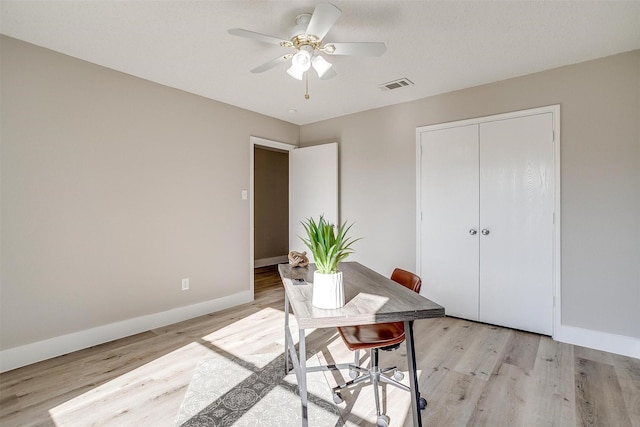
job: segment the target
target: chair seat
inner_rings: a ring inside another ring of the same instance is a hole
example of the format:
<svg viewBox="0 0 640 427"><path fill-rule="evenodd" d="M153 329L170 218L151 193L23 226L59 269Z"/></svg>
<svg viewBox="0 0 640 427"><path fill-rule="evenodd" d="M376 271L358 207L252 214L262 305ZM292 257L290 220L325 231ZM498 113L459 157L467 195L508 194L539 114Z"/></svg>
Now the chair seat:
<svg viewBox="0 0 640 427"><path fill-rule="evenodd" d="M394 322L390 323L339 327L337 328L346 346L352 351L364 349L378 348L385 347L401 343L405 340L404 327L403 322Z"/></svg>

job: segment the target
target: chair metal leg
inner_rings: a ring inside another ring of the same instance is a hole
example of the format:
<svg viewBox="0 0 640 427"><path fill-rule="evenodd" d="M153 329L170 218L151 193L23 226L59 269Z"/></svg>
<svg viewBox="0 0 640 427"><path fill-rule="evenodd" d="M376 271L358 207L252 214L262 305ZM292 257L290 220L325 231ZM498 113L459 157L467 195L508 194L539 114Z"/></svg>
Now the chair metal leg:
<svg viewBox="0 0 640 427"><path fill-rule="evenodd" d="M378 379L383 382L394 386L406 391L411 391L410 388L403 384L397 381L393 378L382 375Z"/></svg>
<svg viewBox="0 0 640 427"><path fill-rule="evenodd" d="M376 407L376 415L379 416L381 415L380 401L379 394L379 373L372 372L372 384L374 392L375 403Z"/></svg>
<svg viewBox="0 0 640 427"><path fill-rule="evenodd" d="M341 384L337 386L332 389L334 392L341 390L342 390L351 386L359 383L364 382L370 379L370 375L369 374L367 375L363 375L354 379L351 380L343 384Z"/></svg>
<svg viewBox="0 0 640 427"><path fill-rule="evenodd" d="M390 421L388 416L382 413L382 405L379 387L381 387L382 383L391 385L413 394L411 388L394 378L398 367L385 368L381 370L379 366L379 348L374 348L370 350L370 365L368 369L358 366L360 362L360 355L358 350L354 351L354 364L349 366L349 373L352 379L343 384L337 386L332 389L335 403L342 403L343 399L340 391L359 383L370 382L373 388L376 408L377 424L378 427L387 427ZM426 401L420 397L419 406L423 410L426 406ZM385 373L394 372L393 377ZM358 376L361 372L363 374Z"/></svg>
<svg viewBox="0 0 640 427"><path fill-rule="evenodd" d="M358 377L359 376L361 371L365 371L363 369L359 367L360 361L360 354L359 350L355 350L354 353L354 362L353 366L349 368L349 374L350 378L354 379Z"/></svg>
<svg viewBox="0 0 640 427"><path fill-rule="evenodd" d="M370 371L371 380L374 392L375 403L376 407L376 415L379 416L381 415L380 401L379 394L379 389L378 391L380 376L380 372L378 364L378 349L371 349L371 364Z"/></svg>
<svg viewBox="0 0 640 427"><path fill-rule="evenodd" d="M386 380L385 376L381 374L379 367L379 357L378 349L376 348L371 349L371 368L370 375L373 388L376 408L376 423L377 427L388 427L390 420L388 416L382 413L379 391L380 380Z"/></svg>

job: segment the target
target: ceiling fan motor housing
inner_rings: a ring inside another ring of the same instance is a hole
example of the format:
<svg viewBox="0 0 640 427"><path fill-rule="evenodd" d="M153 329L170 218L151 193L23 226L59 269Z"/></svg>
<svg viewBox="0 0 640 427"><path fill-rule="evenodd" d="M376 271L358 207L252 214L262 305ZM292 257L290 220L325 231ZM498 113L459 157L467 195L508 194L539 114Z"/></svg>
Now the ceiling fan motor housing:
<svg viewBox="0 0 640 427"><path fill-rule="evenodd" d="M304 13L298 15L295 20L296 24L291 33L290 40L297 36L305 34L312 15L308 13Z"/></svg>

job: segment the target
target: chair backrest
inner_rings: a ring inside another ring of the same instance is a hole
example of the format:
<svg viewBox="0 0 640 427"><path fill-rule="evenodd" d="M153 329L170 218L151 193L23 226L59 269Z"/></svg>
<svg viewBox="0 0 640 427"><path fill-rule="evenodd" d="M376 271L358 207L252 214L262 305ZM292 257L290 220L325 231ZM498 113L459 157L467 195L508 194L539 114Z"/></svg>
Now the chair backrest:
<svg viewBox="0 0 640 427"><path fill-rule="evenodd" d="M419 293L421 288L421 278L413 273L399 268L395 268L391 276L391 280L392 280L412 290L417 293Z"/></svg>

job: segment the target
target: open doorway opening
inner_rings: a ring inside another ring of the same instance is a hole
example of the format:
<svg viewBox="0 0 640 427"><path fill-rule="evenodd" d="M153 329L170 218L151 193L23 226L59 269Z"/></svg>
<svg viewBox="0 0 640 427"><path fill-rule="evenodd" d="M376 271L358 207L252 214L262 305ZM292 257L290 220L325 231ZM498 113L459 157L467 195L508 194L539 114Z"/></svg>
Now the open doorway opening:
<svg viewBox="0 0 640 427"><path fill-rule="evenodd" d="M273 148L255 145L254 150L254 268L270 266L287 261L289 235L288 231L289 223L289 202L288 198L289 174L288 166L289 156L288 152Z"/></svg>
<svg viewBox="0 0 640 427"><path fill-rule="evenodd" d="M289 241L289 151L297 147L291 145L255 137L250 137L251 158L250 197L250 224L251 228L250 259L250 266L251 290L255 298L256 290L256 277L260 277L260 273L267 272L278 264L287 261Z"/></svg>

